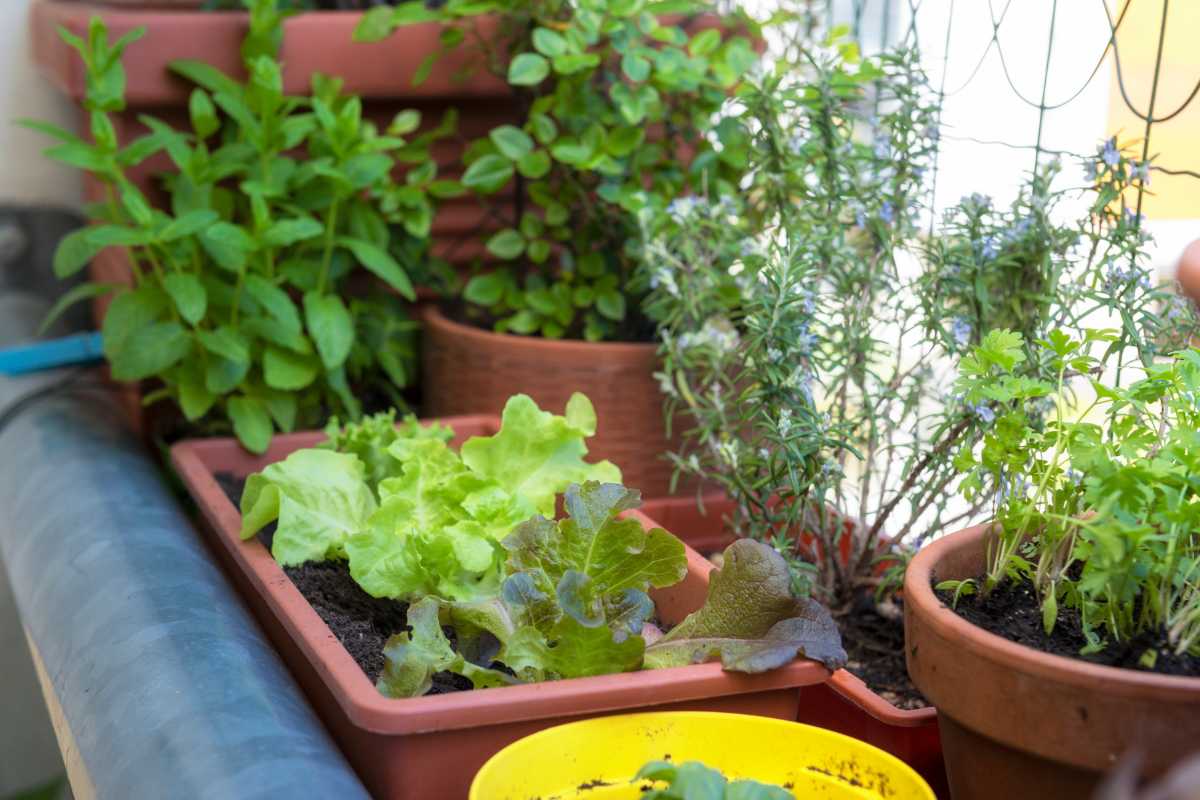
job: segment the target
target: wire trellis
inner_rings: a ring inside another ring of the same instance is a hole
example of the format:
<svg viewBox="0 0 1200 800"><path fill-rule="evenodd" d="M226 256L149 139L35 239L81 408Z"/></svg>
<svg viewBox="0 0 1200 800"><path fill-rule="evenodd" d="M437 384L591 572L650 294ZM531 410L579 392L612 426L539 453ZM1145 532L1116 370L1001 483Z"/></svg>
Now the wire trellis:
<svg viewBox="0 0 1200 800"><path fill-rule="evenodd" d="M989 60L997 62L1006 85L1015 99L1038 114L1031 141L1006 141L942 133L943 139L971 141L977 144L1032 151L1034 171L1046 156L1083 158L1084 154L1046 147L1044 136L1048 113L1068 111L1101 74L1110 74L1104 67L1111 61L1118 95L1125 108L1141 125L1141 161L1152 171L1166 176L1200 178L1200 167L1194 164L1160 164L1151 149L1156 127L1176 119L1200 96L1200 74L1181 103L1165 111L1160 108L1165 43L1168 35L1171 7L1170 0L1162 0L1158 10L1158 28L1150 87L1138 87L1149 95L1143 107L1132 95L1126 70L1122 64L1122 34L1135 0L1121 0L1115 15L1107 0L1095 0L1094 13L1103 14L1109 33L1085 80L1058 98L1049 97L1053 58L1064 27L1072 22L1059 0L1035 0L1049 17L1039 96L1031 97L1016 84L1011 67L1014 57L1001 41L1001 33L1011 21L1014 5L1025 0L986 1L990 31L986 42L964 41L956 32L963 6L954 0L940 0L945 5L944 31L940 31L942 72L937 92L942 104L974 87ZM852 35L864 49L900 44L923 46L928 56L928 43L921 44L919 33L932 33L918 25L918 16L939 0L834 0L824 9L828 28L840 22L849 26ZM956 76L949 67L951 54L964 51L979 50L969 69ZM1147 181L1139 182L1133 202L1140 226ZM1016 37L1022 47L1021 58L1033 58L1029 36ZM931 190L936 198L939 168L934 166ZM1156 4L1157 0L1139 0L1139 9ZM908 15L906 26L899 18ZM1075 14L1082 4L1075 3ZM1200 162L1200 145L1196 157Z"/></svg>

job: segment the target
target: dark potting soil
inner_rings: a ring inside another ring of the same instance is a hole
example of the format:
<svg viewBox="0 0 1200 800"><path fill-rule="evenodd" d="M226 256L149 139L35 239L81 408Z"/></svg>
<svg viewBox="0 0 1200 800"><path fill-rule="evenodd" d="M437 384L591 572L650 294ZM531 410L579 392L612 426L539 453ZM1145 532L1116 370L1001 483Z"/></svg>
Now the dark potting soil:
<svg viewBox="0 0 1200 800"><path fill-rule="evenodd" d="M383 671L386 661L383 651L387 641L393 635L410 629L406 626L407 603L395 600L374 598L361 589L343 562L309 562L300 566L283 568L285 573L367 675L373 683ZM429 695L472 689L471 680L451 673L435 673ZM245 480L228 473L217 473L215 478L228 498L237 506L240 502ZM274 522L257 535L269 550L275 528ZM452 637L453 631L447 630L447 635Z"/></svg>
<svg viewBox="0 0 1200 800"><path fill-rule="evenodd" d="M979 594L960 597L956 606L952 603L953 592L934 590L941 600L961 617L975 625L1009 640L1048 653L1101 665L1173 675L1200 677L1200 657L1174 654L1168 645L1165 632L1145 633L1130 641L1110 644L1104 651L1084 656L1079 651L1087 644L1078 614L1069 608L1061 607L1052 634L1048 636L1044 632L1041 609L1036 595L1030 585L1005 582L984 596ZM1149 650L1156 652L1154 667L1148 670L1141 662L1142 655Z"/></svg>
<svg viewBox="0 0 1200 800"><path fill-rule="evenodd" d="M872 690L897 708L908 710L926 708L929 704L910 679L906 668L902 611L896 599L896 617L884 616L871 595L864 595L848 613L837 620L848 659L846 669L866 683Z"/></svg>

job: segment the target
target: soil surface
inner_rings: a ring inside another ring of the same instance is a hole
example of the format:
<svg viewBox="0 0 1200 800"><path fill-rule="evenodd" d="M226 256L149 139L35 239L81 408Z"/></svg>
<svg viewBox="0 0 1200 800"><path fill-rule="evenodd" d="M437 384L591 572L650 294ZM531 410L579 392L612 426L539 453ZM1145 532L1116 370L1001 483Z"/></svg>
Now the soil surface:
<svg viewBox="0 0 1200 800"><path fill-rule="evenodd" d="M848 658L846 669L866 683L871 689L897 708L908 710L924 708L930 705L908 677L905 657L902 609L897 602L895 618L881 614L872 597L867 594L847 615L837 619Z"/></svg>
<svg viewBox="0 0 1200 800"><path fill-rule="evenodd" d="M396 600L374 598L361 589L351 576L348 566L342 562L310 562L297 567L283 567L285 573L367 675L373 683L383 671L386 661L383 651L387 641L394 634L409 630L406 624L407 604ZM469 679L450 673L437 673L428 695L472 689ZM227 473L219 473L215 476L223 491L235 505L239 505L245 480ZM257 535L269 549L275 527L274 522Z"/></svg>
<svg viewBox="0 0 1200 800"><path fill-rule="evenodd" d="M1012 641L1052 654L1103 665L1173 675L1200 677L1200 657L1173 654L1168 646L1165 632L1144 634L1128 642L1114 643L1101 652L1084 656L1079 653L1086 643L1078 615L1072 609L1061 607L1051 635L1045 634L1042 622L1042 614L1036 595L1030 585L1005 582L984 597L978 594L960 597L956 608L952 603L952 592L937 591L939 598L960 616L975 625ZM1153 669L1147 669L1141 662L1142 655L1149 650L1157 652Z"/></svg>

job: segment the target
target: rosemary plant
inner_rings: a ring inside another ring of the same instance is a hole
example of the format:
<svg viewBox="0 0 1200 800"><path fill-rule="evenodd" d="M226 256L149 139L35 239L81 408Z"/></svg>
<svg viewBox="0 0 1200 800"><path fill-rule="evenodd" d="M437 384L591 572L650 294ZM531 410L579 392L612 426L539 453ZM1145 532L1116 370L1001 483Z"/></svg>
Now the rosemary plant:
<svg viewBox="0 0 1200 800"><path fill-rule="evenodd" d="M1151 283L1140 225L1120 204L1124 192L1144 178L1145 167L1103 148L1092 160L1095 181L1082 192L1088 204L1080 218L1062 224L1059 202L1079 189L1053 189L1058 168L1052 164L1036 171L1012 206L1002 211L981 195L965 198L929 235L926 180L937 147L937 104L913 52L903 50L864 60L850 43L834 40L825 48L797 49L801 64L786 59L748 80L732 113L748 132L750 173L738 198L678 199L664 216L644 215L646 313L659 324L667 416L684 424L683 445L672 455L678 474L695 475L726 490L736 506L730 525L737 534L771 542L791 560L797 585L845 611L863 589L896 586L906 553L927 537L984 512L990 485L965 500L955 490L957 454L972 450L997 421L995 408L951 392L958 362L990 327L1007 326L1036 339L1055 329L1077 330L1096 315L1112 315L1122 322L1099 365L1122 363L1124 355L1148 364L1192 317L1162 313L1173 295ZM1018 368L1032 380L1052 373L1051 359L1030 358ZM880 579L880 554L897 565Z"/></svg>

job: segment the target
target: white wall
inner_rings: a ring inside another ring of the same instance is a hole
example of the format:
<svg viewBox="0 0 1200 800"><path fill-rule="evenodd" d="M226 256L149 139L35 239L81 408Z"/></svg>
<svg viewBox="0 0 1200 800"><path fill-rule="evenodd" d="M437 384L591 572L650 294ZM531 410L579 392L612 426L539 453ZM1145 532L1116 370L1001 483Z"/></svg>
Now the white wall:
<svg viewBox="0 0 1200 800"><path fill-rule="evenodd" d="M0 13L0 203L20 203L41 205L78 206L81 202L81 181L77 171L54 163L40 155L47 142L43 135L14 125L16 119L33 118L53 123L71 130L77 129L78 112L51 84L39 75L33 63L28 40L27 23L29 0L0 0L3 9Z"/></svg>

